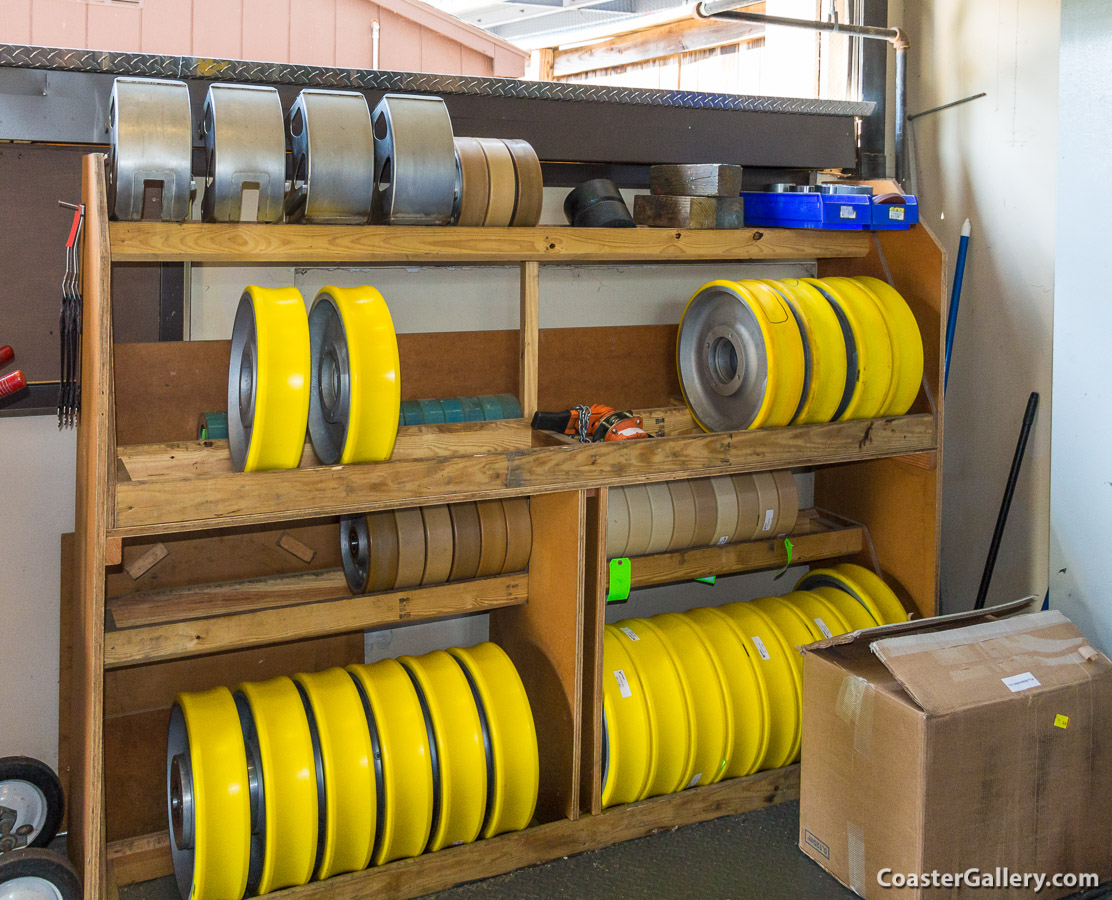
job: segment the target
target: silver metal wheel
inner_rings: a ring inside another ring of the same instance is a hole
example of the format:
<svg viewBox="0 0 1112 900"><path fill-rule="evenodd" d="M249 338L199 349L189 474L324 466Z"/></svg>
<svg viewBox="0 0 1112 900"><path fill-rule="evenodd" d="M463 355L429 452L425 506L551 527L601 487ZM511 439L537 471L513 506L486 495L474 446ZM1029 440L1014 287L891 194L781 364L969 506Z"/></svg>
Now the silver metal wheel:
<svg viewBox="0 0 1112 900"><path fill-rule="evenodd" d="M228 430L229 448L235 471L243 471L247 458L254 423L258 381L258 358L257 335L253 305L249 296L245 293L240 301L233 327L228 385Z"/></svg>
<svg viewBox="0 0 1112 900"><path fill-rule="evenodd" d="M314 451L323 464L332 465L339 461L346 442L351 408L351 375L347 338L341 313L333 298L323 291L315 301L309 316L311 363L309 430Z"/></svg>

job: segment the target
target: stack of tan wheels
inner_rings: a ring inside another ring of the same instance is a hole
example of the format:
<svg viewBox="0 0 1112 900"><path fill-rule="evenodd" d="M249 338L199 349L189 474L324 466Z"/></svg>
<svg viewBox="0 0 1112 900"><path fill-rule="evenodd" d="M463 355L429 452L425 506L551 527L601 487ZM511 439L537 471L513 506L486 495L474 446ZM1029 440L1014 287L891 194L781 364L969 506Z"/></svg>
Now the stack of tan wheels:
<svg viewBox="0 0 1112 900"><path fill-rule="evenodd" d="M178 887L184 900L238 900L246 894L256 895L527 827L534 815L539 781L538 745L529 701L513 662L496 644L484 643L475 646L256 682L179 695L171 713L167 761L171 848Z"/></svg>
<svg viewBox="0 0 1112 900"><path fill-rule="evenodd" d="M343 517L340 527L341 556L349 588L356 593L369 593L485 577L526 570L532 547L532 530L528 499L522 498L503 499L393 510Z"/></svg>
<svg viewBox="0 0 1112 900"><path fill-rule="evenodd" d="M703 286L690 300L681 320L677 341L677 365L683 396L696 422L706 431L724 431L904 415L918 396L923 374L923 345L916 318L902 296L886 282L867 277L819 279L715 281Z"/></svg>
<svg viewBox="0 0 1112 900"><path fill-rule="evenodd" d="M798 760L801 740L802 657L796 648L830 636L908 619L903 605L881 578L860 566L845 564L809 572L788 595L642 618L631 618L606 627L604 636L603 713L603 806L607 807L786 765Z"/></svg>
<svg viewBox="0 0 1112 900"><path fill-rule="evenodd" d="M774 472L738 475L611 488L608 493L607 554L609 558L634 557L753 540L790 533L797 522L799 506L796 484L790 470L779 470Z"/></svg>
<svg viewBox="0 0 1112 900"><path fill-rule="evenodd" d="M543 187L541 167L537 156L531 145L521 140L456 137L455 146L458 175L457 203L453 223L463 226L535 226L540 218L543 199Z"/></svg>

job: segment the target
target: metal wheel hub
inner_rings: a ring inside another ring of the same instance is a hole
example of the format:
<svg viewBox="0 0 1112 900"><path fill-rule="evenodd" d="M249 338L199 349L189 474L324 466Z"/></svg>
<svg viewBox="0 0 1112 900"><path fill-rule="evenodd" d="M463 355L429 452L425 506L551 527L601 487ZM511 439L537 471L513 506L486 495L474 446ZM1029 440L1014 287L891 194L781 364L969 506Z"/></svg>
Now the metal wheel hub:
<svg viewBox="0 0 1112 900"><path fill-rule="evenodd" d="M256 410L256 401L258 378L258 363L257 336L253 307L247 298L243 298L239 305L234 322L231 345L231 371L229 377L229 410L238 410L238 415L230 415L228 419L228 435L230 452L238 470L242 470L251 440Z"/></svg>
<svg viewBox="0 0 1112 900"><path fill-rule="evenodd" d="M365 591L370 568L370 536L365 514L345 517L341 521L341 552L344 571L350 589L355 593L361 593Z"/></svg>
<svg viewBox="0 0 1112 900"><path fill-rule="evenodd" d="M63 900L60 890L48 880L34 876L24 876L15 878L0 884L0 900Z"/></svg>
<svg viewBox="0 0 1112 900"><path fill-rule="evenodd" d="M310 345L312 349L309 427L315 449L323 462L331 464L339 460L346 442L351 409L351 372L347 339L341 315L333 300L326 295L315 303L309 317Z"/></svg>
<svg viewBox="0 0 1112 900"><path fill-rule="evenodd" d="M47 796L35 785L19 778L0 782L0 854L30 845L44 828L48 812Z"/></svg>

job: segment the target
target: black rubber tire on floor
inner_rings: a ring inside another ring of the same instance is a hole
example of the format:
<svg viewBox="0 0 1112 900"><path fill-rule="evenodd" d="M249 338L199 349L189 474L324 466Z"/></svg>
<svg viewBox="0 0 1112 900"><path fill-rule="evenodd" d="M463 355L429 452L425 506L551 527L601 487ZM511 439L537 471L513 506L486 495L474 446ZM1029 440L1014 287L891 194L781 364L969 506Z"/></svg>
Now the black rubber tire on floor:
<svg viewBox="0 0 1112 900"><path fill-rule="evenodd" d="M47 805L47 813L43 828L27 847L46 847L56 835L62 819L65 804L62 786L55 772L47 765L39 760L29 757L13 756L0 758L0 782L19 780L29 782L43 792Z"/></svg>
<svg viewBox="0 0 1112 900"><path fill-rule="evenodd" d="M56 851L44 849L21 849L0 856L0 888L6 883L22 877L36 877L45 880L58 890L63 900L82 900L82 889L79 877L67 858Z"/></svg>

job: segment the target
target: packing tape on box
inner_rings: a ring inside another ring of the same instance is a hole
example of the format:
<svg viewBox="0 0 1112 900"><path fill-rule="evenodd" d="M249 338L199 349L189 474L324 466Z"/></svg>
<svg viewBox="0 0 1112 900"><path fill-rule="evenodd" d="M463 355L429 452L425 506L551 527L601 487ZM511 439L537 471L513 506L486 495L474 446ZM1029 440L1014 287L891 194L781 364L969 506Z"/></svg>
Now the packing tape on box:
<svg viewBox="0 0 1112 900"><path fill-rule="evenodd" d="M835 703L835 712L842 721L854 728L854 750L867 759L870 755L875 687L863 677L855 675L846 675L843 679Z"/></svg>
<svg viewBox="0 0 1112 900"><path fill-rule="evenodd" d="M862 827L851 822L847 824L848 866L849 887L860 897L866 897L866 874L864 834Z"/></svg>

